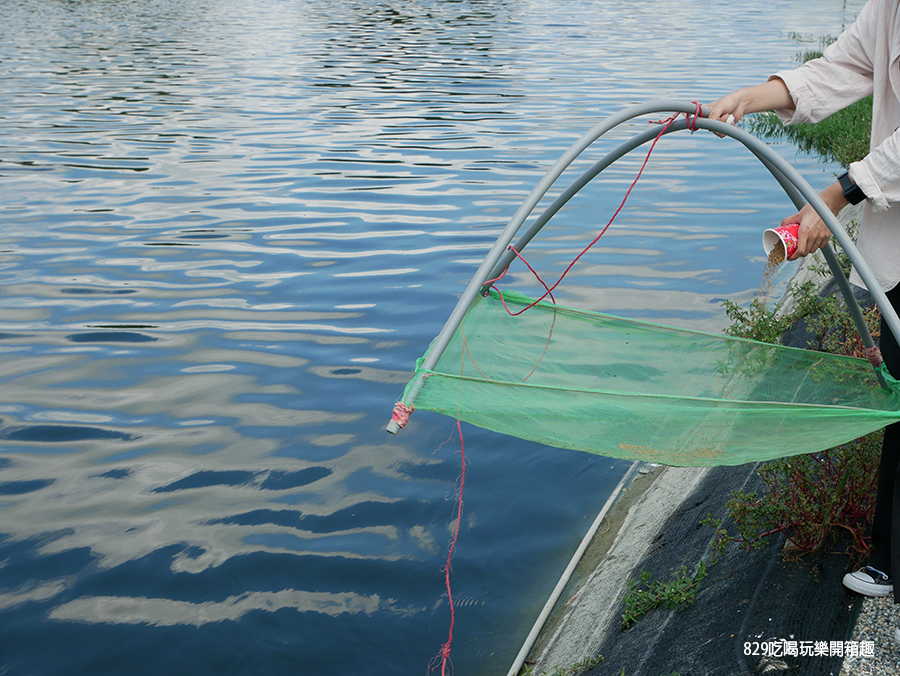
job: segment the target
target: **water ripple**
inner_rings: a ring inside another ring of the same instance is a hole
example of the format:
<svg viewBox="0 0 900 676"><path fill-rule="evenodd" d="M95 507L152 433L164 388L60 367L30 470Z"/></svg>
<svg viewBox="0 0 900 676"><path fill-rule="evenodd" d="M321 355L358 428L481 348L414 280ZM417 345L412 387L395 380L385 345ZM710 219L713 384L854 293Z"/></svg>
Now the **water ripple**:
<svg viewBox="0 0 900 676"><path fill-rule="evenodd" d="M577 3L485 1L395 3L340 0L95 0L91 2L8 1L0 30L0 291L0 643L9 647L0 671L39 673L406 673L425 668L447 634L443 575L459 455L451 421L421 412L397 439L382 433L391 406L484 254L533 186L565 149L601 118L639 100L712 98L787 65L800 48L787 31L835 33L863 1L837 8L825 0L695 4L598 0ZM762 276L758 230L783 218L787 202L755 160L729 141L700 134L664 138L619 219L558 292L563 303L714 331L724 324L721 298L750 299ZM473 430L465 432L470 469L464 525L453 569L459 602L453 658L460 674L496 673L507 668L555 578L625 467L614 461L540 447ZM545 279L553 279L611 217L642 161L631 156L608 170L558 214L525 254ZM777 148L814 182L832 181L833 169L784 146ZM646 123L615 130L608 142L577 162L573 176ZM523 266L515 266L502 284L533 294L542 287Z"/></svg>

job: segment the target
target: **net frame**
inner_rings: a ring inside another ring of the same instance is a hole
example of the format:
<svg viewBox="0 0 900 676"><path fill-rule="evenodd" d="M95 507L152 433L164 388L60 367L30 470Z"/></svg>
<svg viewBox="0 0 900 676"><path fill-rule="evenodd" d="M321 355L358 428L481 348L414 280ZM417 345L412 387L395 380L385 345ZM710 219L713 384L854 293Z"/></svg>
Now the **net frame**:
<svg viewBox="0 0 900 676"><path fill-rule="evenodd" d="M851 261L894 335L900 335L900 320L851 237L809 183L789 163L756 137L733 125L707 119L710 110L695 103L661 100L629 107L599 123L568 149L538 183L508 223L473 276L444 325L417 367L428 372L434 369L473 303L490 293L492 282L508 268L516 254L512 249L521 252L551 218L581 189L608 167L629 152L662 135L688 130L704 129L739 141L765 166L799 210L807 203L814 208ZM626 122L645 115L663 113L686 116L676 119L661 130L657 128L648 129L620 145L577 178L523 233L511 248L513 240L543 197L575 159L609 131ZM872 348L874 343L858 303L830 245L826 245L822 251L847 305L865 348ZM399 433L414 408L424 380L414 376L407 385L386 430L393 435ZM883 389L891 389L881 368L874 367L877 380Z"/></svg>

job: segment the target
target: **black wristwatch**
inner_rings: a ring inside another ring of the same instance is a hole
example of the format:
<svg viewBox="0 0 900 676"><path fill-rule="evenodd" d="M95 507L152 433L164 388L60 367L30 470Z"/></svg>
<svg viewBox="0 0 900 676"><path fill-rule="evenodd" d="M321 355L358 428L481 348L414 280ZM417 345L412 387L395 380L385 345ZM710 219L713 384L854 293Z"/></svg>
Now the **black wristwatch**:
<svg viewBox="0 0 900 676"><path fill-rule="evenodd" d="M859 186L852 182L849 176L849 172L844 172L838 179L842 187L844 196L850 204L855 205L866 199L866 195L859 187Z"/></svg>

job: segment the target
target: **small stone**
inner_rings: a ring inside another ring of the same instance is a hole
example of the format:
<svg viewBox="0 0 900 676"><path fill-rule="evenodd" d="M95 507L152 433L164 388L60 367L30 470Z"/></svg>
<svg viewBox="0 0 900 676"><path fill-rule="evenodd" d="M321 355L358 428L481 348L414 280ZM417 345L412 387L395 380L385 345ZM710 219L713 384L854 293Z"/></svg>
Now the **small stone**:
<svg viewBox="0 0 900 676"><path fill-rule="evenodd" d="M757 673L762 674L773 675L780 674L789 670L790 668L788 664L783 660L768 656L760 659L756 666Z"/></svg>

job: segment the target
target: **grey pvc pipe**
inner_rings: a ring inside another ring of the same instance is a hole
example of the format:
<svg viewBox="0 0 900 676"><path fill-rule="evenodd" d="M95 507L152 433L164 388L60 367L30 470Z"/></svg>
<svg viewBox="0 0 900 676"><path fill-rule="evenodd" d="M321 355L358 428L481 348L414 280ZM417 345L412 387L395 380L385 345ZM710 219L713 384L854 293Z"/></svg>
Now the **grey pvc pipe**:
<svg viewBox="0 0 900 676"><path fill-rule="evenodd" d="M696 105L679 101L657 101L630 107L604 120L585 134L563 154L535 187L505 227L464 291L441 331L435 339L423 364L423 368L430 369L434 367L446 348L469 307L476 297L488 274L506 250L518 230L544 195L564 171L584 150L605 133L622 123L634 118L653 113L695 113ZM404 403L413 405L423 384L418 380L411 389ZM388 432L395 434L402 428L392 420L387 427Z"/></svg>
<svg viewBox="0 0 900 676"><path fill-rule="evenodd" d="M865 347L870 348L874 346L874 341L871 335L861 309L853 294L851 286L839 263L829 242L822 249L823 255L835 279L848 307L852 319ZM764 157L757 155L757 157L777 180L798 210L804 206L805 200L796 187L773 165ZM876 370L876 378L882 387L887 387L880 371Z"/></svg>
<svg viewBox="0 0 900 676"><path fill-rule="evenodd" d="M578 192L605 169L629 152L659 136L660 128L651 128L637 135L630 140L623 143L586 171L561 194L526 230L514 246L520 253L524 248L551 218ZM513 261L516 255L508 248L486 278L489 280L496 279ZM686 120L675 121L669 131L674 131L673 127L680 129L687 129ZM491 283L487 282L482 287L480 292L484 295L488 293Z"/></svg>
<svg viewBox="0 0 900 676"><path fill-rule="evenodd" d="M578 564L587 550L603 521L623 491L632 481L641 463L637 461L631 465L613 491L589 528L545 604L509 670L507 676L517 676L537 640L544 625L554 609Z"/></svg>
<svg viewBox="0 0 900 676"><path fill-rule="evenodd" d="M659 135L658 129L648 129L622 144L586 171L574 182L530 225L514 246L516 250L521 252L546 223L578 192L605 169L623 156ZM851 286L839 264L830 244L826 244L821 251L847 304L852 319L865 347L870 349L874 344L861 309L853 294ZM805 204L804 198L795 186L765 157L755 155L778 181L798 210ZM509 248L488 276L488 280L496 279L514 261L515 255ZM667 134L689 128L686 120L678 120L666 130ZM487 295L492 283L488 281L481 288L482 295ZM876 377L882 388L886 385L880 372L876 370Z"/></svg>
<svg viewBox="0 0 900 676"><path fill-rule="evenodd" d="M427 369L434 368L468 309L493 271L506 269L499 264L513 238L540 200L568 166L599 137L626 121L651 113L696 113L696 104L663 100L630 107L606 119L584 135L560 158L535 187L501 233L463 293L441 331L433 342L423 365ZM757 138L732 125L697 117L692 120L694 129L704 129L737 139L760 160L786 190L795 204L807 202L815 209L851 260L894 334L900 336L900 320L890 304L871 270L865 262L852 240L812 187L793 167ZM638 136L643 141L623 144L580 178L586 180L573 191L560 196L554 213L584 184L618 158L613 156L620 150L624 154L659 133L656 129ZM859 308L847 284L841 284L842 273L836 277L849 306ZM413 385L404 402L412 407L423 385L419 379ZM529 228L528 242L549 219L551 213L535 228ZM668 131L687 129L686 121L677 120ZM401 427L391 420L386 430L396 435ZM869 332L864 328L860 331L864 336ZM586 178L596 168L596 173ZM864 321L858 327L865 327Z"/></svg>
<svg viewBox="0 0 900 676"><path fill-rule="evenodd" d="M837 283L840 290L846 301L853 320L866 348L873 347L874 343L858 302L848 300L853 294L850 284L839 263L831 245L828 243L820 249ZM767 167L780 183L798 210L805 204L802 196L796 188L763 158L759 158ZM884 385L879 372L879 382Z"/></svg>
<svg viewBox="0 0 900 676"><path fill-rule="evenodd" d="M866 263L852 239L818 194L809 184L790 164L757 138L731 125L705 119L698 119L696 127L730 135L740 141L758 157L763 157L791 183L795 186L803 199L813 207L825 223L852 262L894 335L900 335L900 320L870 268ZM855 298L852 302L847 298L848 304L855 305Z"/></svg>

